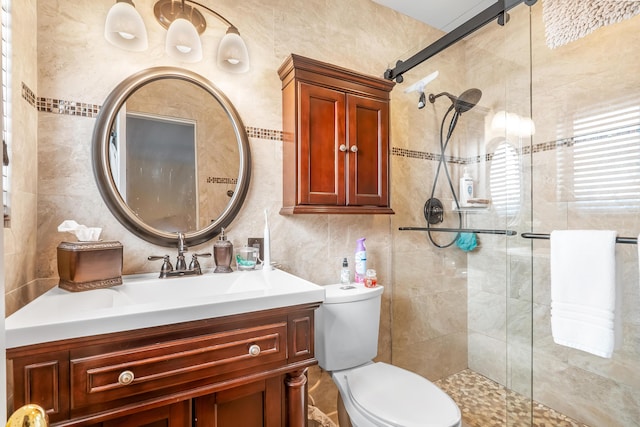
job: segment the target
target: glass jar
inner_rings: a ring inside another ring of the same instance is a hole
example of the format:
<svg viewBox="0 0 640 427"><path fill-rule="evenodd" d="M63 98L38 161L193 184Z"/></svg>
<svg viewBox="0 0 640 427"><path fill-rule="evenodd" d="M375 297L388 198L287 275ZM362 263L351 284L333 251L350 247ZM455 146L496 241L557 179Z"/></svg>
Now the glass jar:
<svg viewBox="0 0 640 427"><path fill-rule="evenodd" d="M370 287L368 288L376 287L377 285L377 281L376 270L372 269L367 269L365 274L364 283L365 287Z"/></svg>

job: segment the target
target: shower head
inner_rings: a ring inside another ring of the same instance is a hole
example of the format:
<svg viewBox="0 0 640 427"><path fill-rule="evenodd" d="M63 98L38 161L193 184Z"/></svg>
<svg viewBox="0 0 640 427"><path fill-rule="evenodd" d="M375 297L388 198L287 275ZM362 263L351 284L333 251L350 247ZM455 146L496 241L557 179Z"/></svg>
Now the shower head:
<svg viewBox="0 0 640 427"><path fill-rule="evenodd" d="M468 111L477 105L482 95L482 93L479 89L473 88L465 91L458 97L456 97L447 92L443 92L437 95L431 94L429 96L429 102L434 103L437 98L444 95L448 97L451 101L456 112L460 114Z"/></svg>

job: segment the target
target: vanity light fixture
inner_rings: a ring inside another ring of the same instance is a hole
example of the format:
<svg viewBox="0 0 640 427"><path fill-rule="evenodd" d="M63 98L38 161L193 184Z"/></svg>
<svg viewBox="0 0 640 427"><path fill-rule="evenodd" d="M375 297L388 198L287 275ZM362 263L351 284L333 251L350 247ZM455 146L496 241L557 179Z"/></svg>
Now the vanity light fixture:
<svg viewBox="0 0 640 427"><path fill-rule="evenodd" d="M230 72L241 73L249 71L249 61L248 50L236 27L223 16L206 6L193 0L158 0L154 6L154 15L156 19L167 31L165 50L168 55L175 59L187 62L198 62L203 58L203 52L200 37L207 27L207 23L203 15L198 8L205 10L224 23L228 28L218 47L216 63L220 69ZM132 0L117 0L116 4L111 9L107 17L105 32L106 39L113 44L124 49L134 50L143 50L147 48L146 37L146 31L139 15L133 6ZM125 27L124 22L116 22L121 19L127 22L133 21L133 13L140 19L142 32L131 32L130 27ZM144 40L144 47L137 49L133 49L127 40L139 38ZM130 15L115 14L120 10L126 10ZM125 15L127 18L118 18Z"/></svg>
<svg viewBox="0 0 640 427"><path fill-rule="evenodd" d="M148 45L146 29L142 18L135 8L133 1L129 0L117 0L116 4L112 6L107 15L105 26L105 39L116 46L126 50L137 51L142 51L147 49Z"/></svg>

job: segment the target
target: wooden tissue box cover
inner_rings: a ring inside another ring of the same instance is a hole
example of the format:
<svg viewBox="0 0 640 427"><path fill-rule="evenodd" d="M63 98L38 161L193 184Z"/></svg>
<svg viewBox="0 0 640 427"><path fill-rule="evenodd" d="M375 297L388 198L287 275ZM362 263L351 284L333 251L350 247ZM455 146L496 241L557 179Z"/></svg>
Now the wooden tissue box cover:
<svg viewBox="0 0 640 427"><path fill-rule="evenodd" d="M58 286L63 289L74 292L110 287L122 284L123 250L122 244L117 241L99 242L61 242L57 248L57 260L60 279Z"/></svg>

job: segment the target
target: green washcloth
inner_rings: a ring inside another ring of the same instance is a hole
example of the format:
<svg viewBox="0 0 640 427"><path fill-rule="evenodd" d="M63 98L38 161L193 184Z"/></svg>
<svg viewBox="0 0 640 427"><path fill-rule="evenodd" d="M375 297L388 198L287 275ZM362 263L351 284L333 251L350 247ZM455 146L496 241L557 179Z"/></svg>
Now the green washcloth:
<svg viewBox="0 0 640 427"><path fill-rule="evenodd" d="M463 251L468 252L474 250L477 246L477 238L475 233L460 233L456 241L456 245Z"/></svg>

